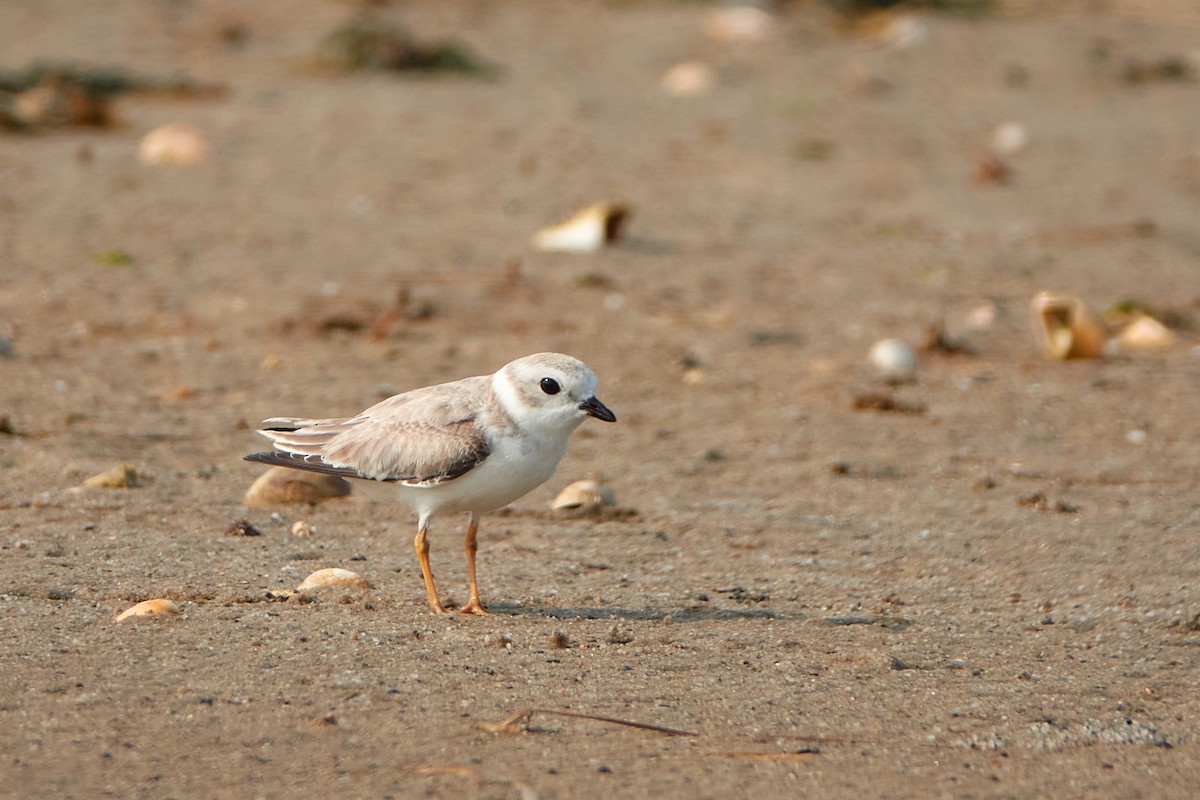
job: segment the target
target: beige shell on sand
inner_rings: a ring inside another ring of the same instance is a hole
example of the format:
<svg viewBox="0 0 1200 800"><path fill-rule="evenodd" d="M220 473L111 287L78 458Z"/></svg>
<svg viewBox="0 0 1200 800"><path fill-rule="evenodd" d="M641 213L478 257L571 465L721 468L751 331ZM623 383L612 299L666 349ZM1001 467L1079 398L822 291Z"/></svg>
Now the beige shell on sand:
<svg viewBox="0 0 1200 800"><path fill-rule="evenodd" d="M595 480L581 480L572 483L565 487L551 503L551 508L555 510L594 509L603 506L614 506L616 502L615 493L609 488Z"/></svg>
<svg viewBox="0 0 1200 800"><path fill-rule="evenodd" d="M123 464L86 479L83 485L87 487L98 488L131 488L138 485L138 478L136 470L132 465Z"/></svg>
<svg viewBox="0 0 1200 800"><path fill-rule="evenodd" d="M711 90L717 78L712 68L702 61L686 61L677 64L669 69L661 78L660 87L666 94L677 97L689 97L701 95Z"/></svg>
<svg viewBox="0 0 1200 800"><path fill-rule="evenodd" d="M1121 349L1151 349L1169 346L1175 342L1177 338L1176 334L1156 319L1145 315L1141 315L1122 330L1117 338Z"/></svg>
<svg viewBox="0 0 1200 800"><path fill-rule="evenodd" d="M245 494L243 502L248 508L293 503L304 503L315 504L329 499L347 496L352 491L349 482L339 476L280 467L272 467L257 478Z"/></svg>
<svg viewBox="0 0 1200 800"><path fill-rule="evenodd" d="M533 244L537 249L548 252L564 252L585 253L594 252L620 236L622 227L629 214L628 206L615 202L601 201L585 207L563 222L542 229L533 236Z"/></svg>
<svg viewBox="0 0 1200 800"><path fill-rule="evenodd" d="M152 130L142 139L138 150L139 160L148 165L162 165L166 164L188 166L200 164L207 160L211 149L208 139L202 131L194 126L182 123L169 123Z"/></svg>
<svg viewBox="0 0 1200 800"><path fill-rule="evenodd" d="M1044 291L1033 297L1031 308L1034 329L1041 338L1045 350L1050 357L1061 360L1098 358L1102 356L1109 337L1107 328L1098 315L1085 303L1077 298Z"/></svg>
<svg viewBox="0 0 1200 800"><path fill-rule="evenodd" d="M325 568L316 571L307 576L301 584L297 586L297 591L306 591L323 588L336 587L363 589L371 589L371 584L364 578L355 572L340 568Z"/></svg>
<svg viewBox="0 0 1200 800"><path fill-rule="evenodd" d="M140 602L119 614L114 620L118 622L133 618L180 614L183 609L176 603L168 599L158 598Z"/></svg>

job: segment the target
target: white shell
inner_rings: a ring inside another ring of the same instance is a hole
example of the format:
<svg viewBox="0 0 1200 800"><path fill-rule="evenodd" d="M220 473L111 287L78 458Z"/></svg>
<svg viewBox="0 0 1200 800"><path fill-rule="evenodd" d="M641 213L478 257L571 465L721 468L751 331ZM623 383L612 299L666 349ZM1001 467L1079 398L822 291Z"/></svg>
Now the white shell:
<svg viewBox="0 0 1200 800"><path fill-rule="evenodd" d="M168 599L158 598L140 602L117 615L115 621L120 622L126 619L171 614L181 614L182 608L176 603Z"/></svg>
<svg viewBox="0 0 1200 800"><path fill-rule="evenodd" d="M197 127L182 123L170 123L151 130L141 141L138 152L140 160L147 165L161 165L168 164L189 166L203 163L208 159L211 147L204 133Z"/></svg>
<svg viewBox="0 0 1200 800"><path fill-rule="evenodd" d="M917 356L910 346L898 339L885 339L874 343L870 349L868 358L871 364L880 375L888 380L901 381L909 380L915 375L918 363Z"/></svg>
<svg viewBox="0 0 1200 800"><path fill-rule="evenodd" d="M1031 303L1031 311L1035 330L1040 335L1045 351L1050 357L1060 360L1098 358L1102 356L1108 339L1108 329L1093 310L1078 298L1044 291L1034 297Z"/></svg>
<svg viewBox="0 0 1200 800"><path fill-rule="evenodd" d="M620 203L601 201L585 207L563 222L542 229L533 236L533 245L540 250L550 252L562 252L585 253L593 252L619 237L621 225L628 214L628 208Z"/></svg>
<svg viewBox="0 0 1200 800"><path fill-rule="evenodd" d="M612 490L595 480L581 480L572 483L565 487L551 503L551 508L555 510L580 509L594 509L603 506L614 506L616 502L615 494Z"/></svg>
<svg viewBox="0 0 1200 800"><path fill-rule="evenodd" d="M363 589L371 589L371 584L363 577L352 571L340 568L325 568L316 571L307 576L297 587L297 592L329 587L341 587Z"/></svg>

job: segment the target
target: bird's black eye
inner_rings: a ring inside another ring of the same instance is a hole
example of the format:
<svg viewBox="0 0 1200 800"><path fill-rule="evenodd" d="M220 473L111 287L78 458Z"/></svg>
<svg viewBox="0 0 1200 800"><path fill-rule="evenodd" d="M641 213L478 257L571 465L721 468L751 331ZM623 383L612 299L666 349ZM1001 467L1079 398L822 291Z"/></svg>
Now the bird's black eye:
<svg viewBox="0 0 1200 800"><path fill-rule="evenodd" d="M547 377L542 379L540 382L540 387L546 394L551 395L557 394L561 388L558 382L551 378Z"/></svg>

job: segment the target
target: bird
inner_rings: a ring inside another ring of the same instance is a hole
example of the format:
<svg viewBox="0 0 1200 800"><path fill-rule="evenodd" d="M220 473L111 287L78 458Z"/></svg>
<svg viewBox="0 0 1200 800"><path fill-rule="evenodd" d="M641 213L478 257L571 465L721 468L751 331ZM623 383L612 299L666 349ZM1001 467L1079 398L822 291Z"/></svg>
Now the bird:
<svg viewBox="0 0 1200 800"><path fill-rule="evenodd" d="M557 353L538 353L513 360L491 375L470 377L397 394L349 418L310 419L277 417L264 420L258 432L270 440L275 450L245 455L247 461L389 483L398 488L400 500L418 516L414 543L431 611L436 614L453 613L440 602L430 566L428 532L431 519L439 512L470 514L464 541L470 592L461 614L488 614L480 598L476 573L477 532L482 516L509 504L550 479L565 453L571 433L588 417L616 423L616 415L596 397L597 375L577 358Z"/></svg>

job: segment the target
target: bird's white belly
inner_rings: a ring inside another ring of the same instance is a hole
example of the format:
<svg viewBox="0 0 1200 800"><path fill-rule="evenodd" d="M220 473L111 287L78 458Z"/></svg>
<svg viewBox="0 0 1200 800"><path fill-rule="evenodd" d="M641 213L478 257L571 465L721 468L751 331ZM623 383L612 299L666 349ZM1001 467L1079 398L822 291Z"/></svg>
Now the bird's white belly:
<svg viewBox="0 0 1200 800"><path fill-rule="evenodd" d="M496 441L492 453L478 466L459 478L429 487L400 487L404 501L420 515L438 512L452 513L465 512L485 513L507 505L543 483L552 476L565 452L566 439L560 444L503 438Z"/></svg>

